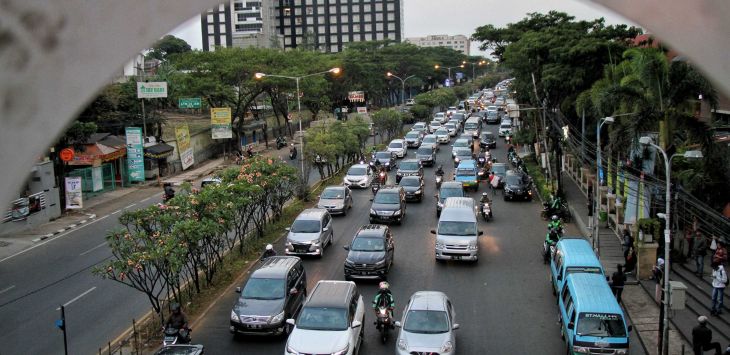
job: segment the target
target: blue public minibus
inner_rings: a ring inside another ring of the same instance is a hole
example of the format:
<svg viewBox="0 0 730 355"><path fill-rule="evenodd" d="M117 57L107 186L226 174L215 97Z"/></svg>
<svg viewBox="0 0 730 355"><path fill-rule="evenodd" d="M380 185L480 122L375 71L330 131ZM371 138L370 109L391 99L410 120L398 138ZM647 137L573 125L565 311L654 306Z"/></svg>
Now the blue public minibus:
<svg viewBox="0 0 730 355"><path fill-rule="evenodd" d="M566 277L565 286L559 296L558 302L560 314L561 334L567 345L567 354L611 354L624 355L629 353L629 333L633 327L627 326L623 312L604 277L598 274L573 273Z"/></svg>
<svg viewBox="0 0 730 355"><path fill-rule="evenodd" d="M550 268L553 291L553 295L561 292L567 275L575 273L584 273L599 274L605 279L603 267L594 252L589 242L581 237L564 237L556 244L556 251L551 259Z"/></svg>

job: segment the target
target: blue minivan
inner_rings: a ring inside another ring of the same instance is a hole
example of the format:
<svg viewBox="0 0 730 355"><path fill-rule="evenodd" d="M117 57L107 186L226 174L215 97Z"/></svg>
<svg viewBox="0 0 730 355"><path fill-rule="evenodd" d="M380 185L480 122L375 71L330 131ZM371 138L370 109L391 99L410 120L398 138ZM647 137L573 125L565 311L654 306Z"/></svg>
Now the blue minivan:
<svg viewBox="0 0 730 355"><path fill-rule="evenodd" d="M465 190L469 188L474 189L472 190L477 191L479 187L478 182L478 170L474 160L464 160L459 163L455 171L454 180L462 183L463 189Z"/></svg>
<svg viewBox="0 0 730 355"><path fill-rule="evenodd" d="M561 334L566 343L567 349L567 354L575 355L580 354L609 354L624 355L629 353L629 333L633 328L626 323L623 311L612 292L610 287L602 275L574 273L566 277L565 286L560 294L558 302L560 313Z"/></svg>
<svg viewBox="0 0 730 355"><path fill-rule="evenodd" d="M598 259L589 242L581 237L569 237L565 236L557 243L555 253L551 259L550 268L553 291L554 295L562 290L567 275L575 273L583 273L598 274L605 279L603 267Z"/></svg>

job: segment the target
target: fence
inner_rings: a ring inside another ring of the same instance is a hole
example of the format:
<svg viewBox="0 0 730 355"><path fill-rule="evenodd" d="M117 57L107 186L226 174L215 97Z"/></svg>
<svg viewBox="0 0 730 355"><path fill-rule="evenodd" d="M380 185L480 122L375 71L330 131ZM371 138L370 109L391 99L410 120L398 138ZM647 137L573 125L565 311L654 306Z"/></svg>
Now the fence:
<svg viewBox="0 0 730 355"><path fill-rule="evenodd" d="M93 167L79 168L66 173L66 177L81 177L83 197L87 199L106 192L114 190L117 188L117 184L116 177L117 173L114 164L110 163L106 163L98 167Z"/></svg>

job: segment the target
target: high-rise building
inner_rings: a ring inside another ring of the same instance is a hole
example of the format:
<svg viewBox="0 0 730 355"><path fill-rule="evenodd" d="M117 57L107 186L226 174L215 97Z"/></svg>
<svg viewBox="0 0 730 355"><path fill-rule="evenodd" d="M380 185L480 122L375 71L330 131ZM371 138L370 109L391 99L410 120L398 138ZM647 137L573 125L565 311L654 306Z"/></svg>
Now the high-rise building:
<svg viewBox="0 0 730 355"><path fill-rule="evenodd" d="M470 55L470 42L469 38L463 35L457 35L453 36L445 35L430 35L423 37L410 37L405 39L405 41L421 47L447 47L459 51L468 56Z"/></svg>
<svg viewBox="0 0 730 355"><path fill-rule="evenodd" d="M220 5L202 15L203 50L211 50L216 46L250 46L271 47L275 45L286 48L294 48L302 46L327 52L337 52L342 50L351 42L389 39L399 42L403 39L403 7L402 0L264 0L254 1L234 0L229 3Z"/></svg>

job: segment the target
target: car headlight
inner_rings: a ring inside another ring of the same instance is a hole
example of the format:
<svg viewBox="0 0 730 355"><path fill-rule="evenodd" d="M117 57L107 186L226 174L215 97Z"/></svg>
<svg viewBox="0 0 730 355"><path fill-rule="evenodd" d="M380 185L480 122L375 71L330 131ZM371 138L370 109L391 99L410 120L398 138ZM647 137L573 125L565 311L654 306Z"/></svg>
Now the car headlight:
<svg viewBox="0 0 730 355"><path fill-rule="evenodd" d="M423 190L419 189L415 191L415 194L420 194L423 192L421 191Z"/></svg>
<svg viewBox="0 0 730 355"><path fill-rule="evenodd" d="M397 176L401 176L404 174L401 172L397 172L396 174Z"/></svg>
<svg viewBox="0 0 730 355"><path fill-rule="evenodd" d="M453 345L451 341L446 341L442 346L440 350L441 353L451 352L453 349Z"/></svg>
<svg viewBox="0 0 730 355"><path fill-rule="evenodd" d="M350 265L351 266L355 264L354 262L348 259L345 259L345 263L346 265Z"/></svg>
<svg viewBox="0 0 730 355"><path fill-rule="evenodd" d="M627 355L628 353L628 349L616 349L615 352L616 355Z"/></svg>
<svg viewBox="0 0 730 355"><path fill-rule="evenodd" d="M573 351L574 353L583 354L588 354L590 353L590 349L588 347L580 346L573 346Z"/></svg>
<svg viewBox="0 0 730 355"><path fill-rule="evenodd" d="M435 246L438 249L444 248L445 246L445 244L444 243L440 241L436 241Z"/></svg>
<svg viewBox="0 0 730 355"><path fill-rule="evenodd" d="M406 350L408 346L406 340L401 338L400 340L399 338L397 345L399 349Z"/></svg>
<svg viewBox="0 0 730 355"><path fill-rule="evenodd" d="M297 354L299 353L295 350L287 343L286 348L287 353L293 354Z"/></svg>
<svg viewBox="0 0 730 355"><path fill-rule="evenodd" d="M456 161L458 163L460 160L460 158L456 157L455 159L455 163Z"/></svg>
<svg viewBox="0 0 730 355"><path fill-rule="evenodd" d="M374 215L378 213L373 209L371 207L370 212L371 213L369 214Z"/></svg>
<svg viewBox="0 0 730 355"><path fill-rule="evenodd" d="M332 355L342 355L347 354L347 353L349 350L349 345L350 344L346 345L344 349L337 351L332 353Z"/></svg>
<svg viewBox="0 0 730 355"><path fill-rule="evenodd" d="M385 165L390 165L390 162L386 162Z"/></svg>
<svg viewBox="0 0 730 355"><path fill-rule="evenodd" d="M466 249L471 250L478 250L478 246L476 244L474 245L468 245L468 248Z"/></svg>
<svg viewBox="0 0 730 355"><path fill-rule="evenodd" d="M319 246L321 242L318 238L317 240L312 240L311 243L312 246Z"/></svg>
<svg viewBox="0 0 730 355"><path fill-rule="evenodd" d="M397 216L401 215L401 211L399 210L395 211L394 211L393 215L396 216Z"/></svg>
<svg viewBox="0 0 730 355"><path fill-rule="evenodd" d="M282 312L270 318L269 322L267 323L271 324L275 324L280 323L284 320L285 314L285 313L283 310Z"/></svg>
<svg viewBox="0 0 730 355"><path fill-rule="evenodd" d="M381 260L375 263L375 266L381 266L385 264L386 260L384 259L382 260Z"/></svg>
<svg viewBox="0 0 730 355"><path fill-rule="evenodd" d="M232 310L230 316L230 320L235 322L239 323L241 322L239 317L238 316L235 312L235 310Z"/></svg>
<svg viewBox="0 0 730 355"><path fill-rule="evenodd" d="M285 243L285 248L292 248L292 243L288 241Z"/></svg>

